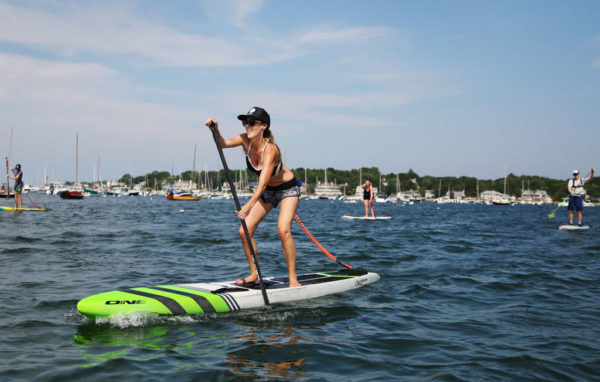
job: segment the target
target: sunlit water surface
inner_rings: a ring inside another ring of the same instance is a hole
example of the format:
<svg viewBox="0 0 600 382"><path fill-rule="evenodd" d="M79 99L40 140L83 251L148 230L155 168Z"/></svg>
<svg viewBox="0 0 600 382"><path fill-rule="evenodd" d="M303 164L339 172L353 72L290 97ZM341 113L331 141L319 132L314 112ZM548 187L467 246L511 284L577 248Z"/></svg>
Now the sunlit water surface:
<svg viewBox="0 0 600 382"><path fill-rule="evenodd" d="M92 198L70 202L51 196L30 194L36 203L48 207L49 211L25 213L0 212L0 297L3 308L0 312L0 380L162 381L167 380L437 380L441 381L508 380L591 380L600 378L600 207L585 209L584 220L593 228L584 232L558 232L557 225L566 222L566 211L561 210L553 221L546 218L552 206L437 205L429 202L403 207L377 203L378 213L393 217L386 221L341 220L341 215L361 215L363 204L347 204L339 201L301 200L298 214L317 239L344 262L381 274L381 281L347 293L256 310L206 317L122 317L94 322L80 315L75 308L78 299L100 292L137 286L229 280L246 275L249 270L237 234L238 224L232 200L202 200L198 202L168 202L164 197ZM263 275L287 275L276 231L276 212L264 221L256 234ZM336 270L339 266L327 258L294 223L299 273Z"/></svg>

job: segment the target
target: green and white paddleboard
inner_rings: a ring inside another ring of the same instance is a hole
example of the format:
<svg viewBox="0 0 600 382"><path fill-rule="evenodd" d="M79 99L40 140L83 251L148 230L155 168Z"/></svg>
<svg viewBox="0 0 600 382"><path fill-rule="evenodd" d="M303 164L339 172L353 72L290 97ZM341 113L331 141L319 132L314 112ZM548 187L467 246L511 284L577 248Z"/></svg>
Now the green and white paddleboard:
<svg viewBox="0 0 600 382"><path fill-rule="evenodd" d="M163 285L152 287L140 287L102 293L90 296L79 301L76 307L81 314L94 318L102 318L121 314L144 313L163 315L190 315L216 313L224 313L265 306L260 285L246 286L237 286L233 280L223 282L199 283L168 285ZM302 286L289 289L287 277L274 278L270 277L263 278L270 303L274 304L309 299L347 291L378 281L381 277L376 273L355 269L346 269L338 271L298 275L298 279Z"/></svg>

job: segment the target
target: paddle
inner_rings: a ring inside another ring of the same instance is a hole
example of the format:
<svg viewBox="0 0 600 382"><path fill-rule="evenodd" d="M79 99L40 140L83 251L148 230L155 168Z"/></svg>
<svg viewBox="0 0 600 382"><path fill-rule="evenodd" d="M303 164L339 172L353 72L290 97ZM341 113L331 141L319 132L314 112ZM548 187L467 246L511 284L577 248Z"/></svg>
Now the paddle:
<svg viewBox="0 0 600 382"><path fill-rule="evenodd" d="M236 192L234 184L231 178L224 154L217 133L215 124L211 122L209 126L216 144L227 178L236 206L237 211L241 210L241 206ZM248 229L244 219L240 219L251 254L257 271L261 290L265 305L269 305L269 301L266 292L262 276L260 270L257 256L254 250Z"/></svg>
<svg viewBox="0 0 600 382"><path fill-rule="evenodd" d="M559 208L565 205L566 205L568 198L569 197L565 197L552 212L548 214L548 219L552 219L556 216L555 215Z"/></svg>
<svg viewBox="0 0 600 382"><path fill-rule="evenodd" d="M9 168L8 157L5 157L6 169L6 193L7 199L9 196Z"/></svg>
<svg viewBox="0 0 600 382"><path fill-rule="evenodd" d="M11 132L10 139L8 155L5 159L6 159L6 191L7 199L10 198L9 176L9 165L11 154L12 148L13 134L13 130L11 127ZM16 197L15 199L15 204L16 202Z"/></svg>

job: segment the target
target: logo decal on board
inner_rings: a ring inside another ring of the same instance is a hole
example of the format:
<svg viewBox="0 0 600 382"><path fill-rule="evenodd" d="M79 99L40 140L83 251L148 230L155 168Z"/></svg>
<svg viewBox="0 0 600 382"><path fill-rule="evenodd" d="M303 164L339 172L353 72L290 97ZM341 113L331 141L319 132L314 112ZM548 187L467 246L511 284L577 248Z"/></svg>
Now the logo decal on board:
<svg viewBox="0 0 600 382"><path fill-rule="evenodd" d="M105 303L105 305L120 305L139 304L144 304L144 301L140 300L107 300Z"/></svg>

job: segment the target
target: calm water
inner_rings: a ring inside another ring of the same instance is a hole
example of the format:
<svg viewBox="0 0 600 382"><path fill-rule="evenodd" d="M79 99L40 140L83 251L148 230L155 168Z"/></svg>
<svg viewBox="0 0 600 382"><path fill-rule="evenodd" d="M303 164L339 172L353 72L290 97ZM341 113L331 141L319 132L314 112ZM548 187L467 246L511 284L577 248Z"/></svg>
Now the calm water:
<svg viewBox="0 0 600 382"><path fill-rule="evenodd" d="M51 211L28 213L0 212L0 298L3 308L0 312L0 380L164 381L221 380L429 380L440 381L519 380L599 380L600 374L600 206L584 210L584 221L593 227L585 232L560 232L556 227L567 220L564 208L552 222L545 218L552 206L529 206L439 205L428 203L399 207L378 203L379 213L392 216L388 221L349 221L339 218L345 214L362 214L362 205L327 201L302 200L298 214L317 239L343 261L381 274L381 281L348 293L292 304L214 317L163 318L94 322L79 315L75 308L78 299L107 290L172 283L230 280L247 274L248 268L239 241L233 200L171 203L163 198L91 198L81 201L63 201L56 197L32 194L35 201ZM262 272L266 275L285 275L287 271L276 232L276 214L272 214L261 226L257 235ZM335 270L339 267L319 251L294 222L293 230L299 251L298 272Z"/></svg>

